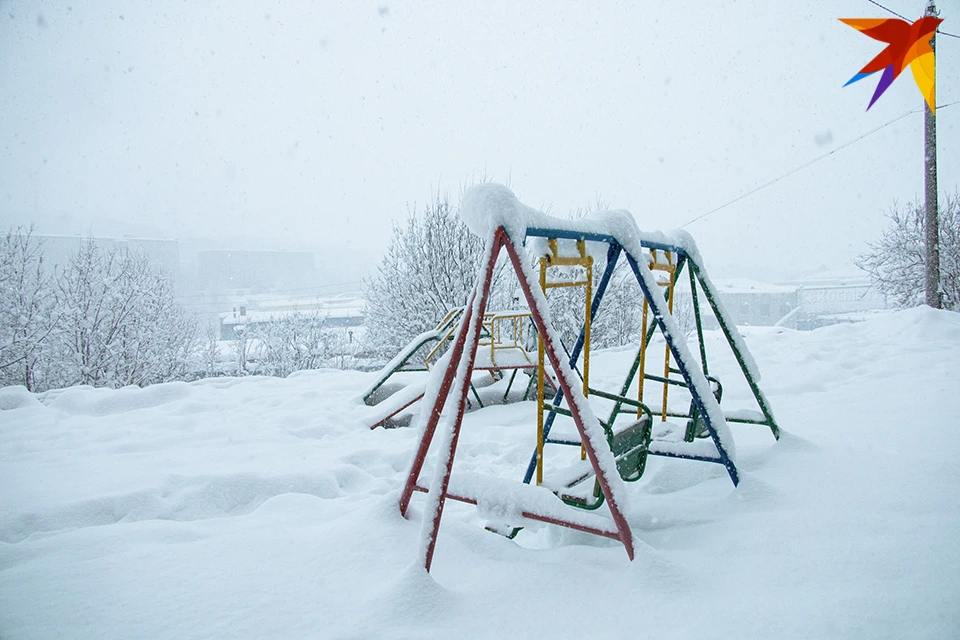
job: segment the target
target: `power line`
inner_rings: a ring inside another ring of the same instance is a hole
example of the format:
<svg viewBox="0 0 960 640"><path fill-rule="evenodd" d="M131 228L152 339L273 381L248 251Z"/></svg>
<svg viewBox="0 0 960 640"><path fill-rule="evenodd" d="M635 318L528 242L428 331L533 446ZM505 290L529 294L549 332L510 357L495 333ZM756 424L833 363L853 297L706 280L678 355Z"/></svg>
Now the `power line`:
<svg viewBox="0 0 960 640"><path fill-rule="evenodd" d="M913 21L898 13L897 13L874 0L867 0L867 1L884 10L908 22L912 23Z"/></svg>
<svg viewBox="0 0 960 640"><path fill-rule="evenodd" d="M852 145L910 115L919 112L922 108L913 108L890 121L875 128L835 148L830 151L756 187L717 207L683 224L678 228L683 228L731 205L770 186L826 158L843 149ZM941 109L957 103L953 102L937 108Z"/></svg>
<svg viewBox="0 0 960 640"><path fill-rule="evenodd" d="M866 0L876 6L912 24L913 21L898 13L879 3L874 0ZM937 29L938 34L960 39L960 36Z"/></svg>
<svg viewBox="0 0 960 640"><path fill-rule="evenodd" d="M685 227L735 203L792 175L877 132L911 114L919 112L921 108L916 108L908 111L888 122L875 128L848 142L784 174L740 195L732 200L713 209L683 224L680 228ZM913 21L874 0L866 0L870 3L912 24ZM940 110L955 105L960 101L955 101L947 104L936 106ZM938 30L937 33L951 37L960 38L960 36Z"/></svg>

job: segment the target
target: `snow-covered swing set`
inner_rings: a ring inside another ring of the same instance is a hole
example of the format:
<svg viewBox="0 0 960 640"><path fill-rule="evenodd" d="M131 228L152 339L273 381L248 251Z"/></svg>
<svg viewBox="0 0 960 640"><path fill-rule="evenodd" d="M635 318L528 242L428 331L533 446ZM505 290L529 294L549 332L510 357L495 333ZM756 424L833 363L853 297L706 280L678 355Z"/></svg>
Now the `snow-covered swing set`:
<svg viewBox="0 0 960 640"><path fill-rule="evenodd" d="M780 432L758 383L756 366L719 300L715 288L703 270L696 245L688 234L641 234L628 211L607 211L585 220L560 220L523 205L508 188L494 184L481 184L466 190L460 212L472 232L487 238L481 270L460 321L452 346L434 367L422 400L419 443L398 504L405 516L415 490L428 494L422 530L421 562L429 572L446 498L474 504L494 520L488 528L512 537L526 521L545 522L619 540L633 560L633 535L624 515L626 496L624 482L638 480L650 454L722 464L735 486L739 481L729 421L766 425L777 439ZM537 443L522 483L470 473L453 473L453 466L495 264L504 248L518 279L539 337L537 379ZM644 297L641 345L619 394L589 386L590 329L618 261L625 257ZM709 303L760 410L723 413L719 402L722 391L719 380L709 375L696 285ZM583 282L563 283L586 286L583 328L574 347L567 351L550 323L545 291L561 284L547 279L549 268L579 266L587 272ZM696 361L672 313L675 285L685 266L688 272L701 361ZM544 481L544 447L548 444L579 446L580 460ZM647 373L648 348L657 330L665 342L663 375ZM440 434L434 477L427 488L419 476L436 433ZM593 259L588 245L606 247L606 268L592 292ZM551 429L558 414L572 419L579 437L551 438ZM661 407L656 412L644 402L644 380L662 384ZM691 398L686 413L668 407L668 389L683 387ZM592 396L615 403L608 419L601 422L587 398ZM527 240L532 238L540 258L540 277L524 257ZM549 404L544 399L546 361L551 366L557 391ZM687 418L680 431L667 417ZM635 379L638 391L637 399L626 397ZM610 518L594 513L605 501ZM655 271L667 276L665 282L655 276ZM617 419L629 414L627 424Z"/></svg>

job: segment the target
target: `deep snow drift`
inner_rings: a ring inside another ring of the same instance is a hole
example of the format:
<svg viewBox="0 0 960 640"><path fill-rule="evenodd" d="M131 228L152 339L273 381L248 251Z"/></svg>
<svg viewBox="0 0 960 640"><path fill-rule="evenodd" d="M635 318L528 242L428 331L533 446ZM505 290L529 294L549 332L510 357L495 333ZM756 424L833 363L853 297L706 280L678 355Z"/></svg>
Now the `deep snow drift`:
<svg viewBox="0 0 960 640"><path fill-rule="evenodd" d="M448 502L430 577L414 567L424 496L415 496L409 521L398 516L396 501L417 434L411 429L368 431L356 398L374 374L323 370L280 378L220 379L114 391L76 388L34 396L16 387L0 390L0 638L162 638L589 637L955 637L960 636L960 438L960 381L960 315L920 308L805 333L779 329L745 329L745 338L763 373L762 384L785 435L777 444L765 428L734 425L742 483L735 490L721 465L652 458L642 481L627 486L638 559L630 563L619 543L549 526L522 533L515 542L484 531L476 508ZM533 403L488 407L466 416L456 468L519 480L534 443ZM633 354L625 349L596 352L591 382L615 385ZM725 388L724 407L737 408L747 393L732 383Z"/></svg>

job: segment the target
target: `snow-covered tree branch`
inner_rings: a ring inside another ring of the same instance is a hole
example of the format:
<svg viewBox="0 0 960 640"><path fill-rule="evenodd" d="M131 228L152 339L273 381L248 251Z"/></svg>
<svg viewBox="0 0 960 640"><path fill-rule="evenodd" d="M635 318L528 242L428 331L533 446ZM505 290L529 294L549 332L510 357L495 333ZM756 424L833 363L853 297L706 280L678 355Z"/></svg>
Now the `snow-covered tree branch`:
<svg viewBox="0 0 960 640"><path fill-rule="evenodd" d="M255 338L259 344L257 354L262 374L284 377L295 371L320 368L324 365L324 359L328 354L329 330L323 330L327 315L318 310L297 310L251 326L250 337Z"/></svg>
<svg viewBox="0 0 960 640"><path fill-rule="evenodd" d="M464 305L476 278L485 240L469 233L457 211L447 198L438 196L421 211L410 210L405 226L396 225L389 247L374 276L365 282L367 309L368 345L383 356L392 356L413 337L432 328L451 308ZM503 284L505 270L502 260L496 268L489 307L494 310L508 304L510 297Z"/></svg>
<svg viewBox="0 0 960 640"><path fill-rule="evenodd" d="M33 229L20 227L10 230L0 242L0 385L21 384L30 390L35 390L39 384L41 354L48 345L48 336L56 328L58 320L57 299L52 276L44 271L41 245L32 237Z"/></svg>
<svg viewBox="0 0 960 640"><path fill-rule="evenodd" d="M104 386L143 385L185 378L197 335L197 322L177 303L170 281L153 267L146 256L125 251L107 251L85 241L61 272L54 273L44 266L41 245L33 239L32 229L16 228L0 240L0 385L21 384L34 391L77 384Z"/></svg>
<svg viewBox="0 0 960 640"><path fill-rule="evenodd" d="M879 240L868 244L868 250L858 257L856 264L868 274L874 285L882 292L891 297L898 307L916 306L923 303L925 280L924 223L924 206L922 202L915 202L904 206L895 203L887 215L891 225L884 230ZM951 196L947 196L939 209L939 240L940 286L943 298L943 308L960 311L960 193L955 193Z"/></svg>
<svg viewBox="0 0 960 640"><path fill-rule="evenodd" d="M153 267L145 256L127 251L106 251L87 241L82 244L59 279L60 324L56 334L60 352L62 384L88 384L102 386L144 385L181 378L186 374L188 358L197 341L197 325L176 302L170 281Z"/></svg>

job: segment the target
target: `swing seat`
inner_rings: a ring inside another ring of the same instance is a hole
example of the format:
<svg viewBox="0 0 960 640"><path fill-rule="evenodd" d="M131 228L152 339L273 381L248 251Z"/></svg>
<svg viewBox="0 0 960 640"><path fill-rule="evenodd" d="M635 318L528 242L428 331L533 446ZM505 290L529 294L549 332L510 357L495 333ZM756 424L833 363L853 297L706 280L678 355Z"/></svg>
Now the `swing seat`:
<svg viewBox="0 0 960 640"><path fill-rule="evenodd" d="M652 419L649 413L644 413L642 417L612 436L608 437L619 475L624 481L633 482L639 480L644 472L652 435ZM558 491L557 495L568 505L587 510L595 510L603 504L604 498L598 482L594 480L592 490L585 494L578 495L572 490L589 478L595 478L595 474L591 472L580 475L566 486L566 491Z"/></svg>
<svg viewBox="0 0 960 640"><path fill-rule="evenodd" d="M691 400L690 414L694 417L687 421L684 439L687 442L692 442L698 438L706 438L710 437L709 431L705 422L697 410L695 405ZM707 375L707 379L710 384L713 394L718 404L721 402L723 388L721 382L716 377Z"/></svg>
<svg viewBox="0 0 960 640"><path fill-rule="evenodd" d="M624 481L631 482L639 480L644 471L651 439L652 429L652 420L648 413L644 415L626 428L613 436L611 446L619 474Z"/></svg>

